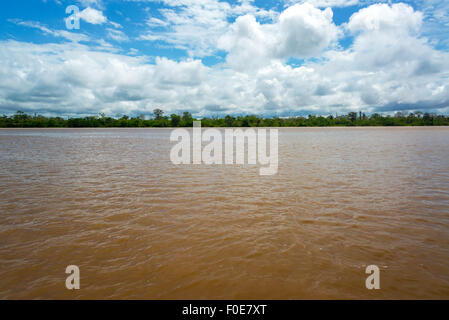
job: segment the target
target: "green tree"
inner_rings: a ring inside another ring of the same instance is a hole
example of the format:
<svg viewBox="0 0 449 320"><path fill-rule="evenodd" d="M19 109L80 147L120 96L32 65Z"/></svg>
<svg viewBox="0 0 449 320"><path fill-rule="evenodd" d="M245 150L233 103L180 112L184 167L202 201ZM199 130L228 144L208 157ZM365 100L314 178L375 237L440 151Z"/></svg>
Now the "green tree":
<svg viewBox="0 0 449 320"><path fill-rule="evenodd" d="M355 122L357 118L357 113L355 112L350 112L348 115L348 117L351 122Z"/></svg>
<svg viewBox="0 0 449 320"><path fill-rule="evenodd" d="M171 114L171 123L172 127L178 127L180 125L181 121L181 117L179 115L175 114Z"/></svg>
<svg viewBox="0 0 449 320"><path fill-rule="evenodd" d="M213 127L237 127L248 126L252 127L263 126L288 127L299 126L412 126L420 126L449 125L449 116L426 113L417 111L409 114L406 112L398 112L393 117L389 115L384 116L376 113L367 117L363 112L361 115L354 112L344 116L334 116L311 115L307 118L292 116L288 118L263 118L253 115L241 116L235 117L228 115L223 118L217 117L203 118L202 123L204 127L210 126ZM164 117L162 109L155 112L157 119L145 120L142 115L131 118L125 115L124 116L118 115L114 118L101 114L98 116L89 116L64 119L60 117L47 117L36 114L32 116L20 111L10 116L4 115L0 117L0 127L120 127L163 127L192 126L193 116L188 112L184 112L182 116L175 114L170 115L170 117Z"/></svg>
<svg viewBox="0 0 449 320"><path fill-rule="evenodd" d="M226 115L224 120L226 128L227 127L232 127L234 122L235 118L229 115Z"/></svg>
<svg viewBox="0 0 449 320"><path fill-rule="evenodd" d="M183 112L182 118L183 126L192 126L193 122L193 118L191 114L192 113L185 111L187 112Z"/></svg>
<svg viewBox="0 0 449 320"><path fill-rule="evenodd" d="M161 120L163 117L164 111L158 108L157 108L153 110L153 113L156 120Z"/></svg>

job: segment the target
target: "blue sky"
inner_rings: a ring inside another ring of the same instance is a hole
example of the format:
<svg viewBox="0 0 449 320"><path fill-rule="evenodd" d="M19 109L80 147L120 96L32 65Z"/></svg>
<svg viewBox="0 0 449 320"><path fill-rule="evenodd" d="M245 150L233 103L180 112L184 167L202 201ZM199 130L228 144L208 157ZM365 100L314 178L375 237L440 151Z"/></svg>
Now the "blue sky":
<svg viewBox="0 0 449 320"><path fill-rule="evenodd" d="M449 3L441 0L394 1L342 0L277 1L265 0L220 1L216 0L109 0L17 0L2 1L0 13L0 113L10 114L17 110L70 116L104 113L114 116L124 114L150 114L155 107L170 113L189 110L196 115L252 114L275 115L331 114L362 110L368 113L422 110L439 113L449 113ZM79 7L80 29L68 29L66 23L66 8L71 5Z"/></svg>
<svg viewBox="0 0 449 320"><path fill-rule="evenodd" d="M115 27L106 23L94 24L81 20L79 31L72 30L73 33L88 34L91 40L103 39L109 42L126 54L132 49L137 49L138 53L153 57L161 56L178 60L187 58L191 56L187 51L178 48L169 43L162 41L142 41L138 39L145 31L148 20L152 18L163 19L161 12L164 8L172 8L177 11L181 11L179 7L166 5L163 1L122 1L118 0L104 1L56 1L52 0L42 1L19 0L2 3L2 11L0 12L1 40L13 39L36 43L64 43L66 39L49 35L36 28L30 28L16 22L35 22L51 29L62 29L66 28L65 18L70 15L65 14L65 8L70 5L75 4L82 10L89 6L100 11L111 22L117 23L121 27ZM346 22L349 18L360 6L355 5L347 7L335 7L333 18L336 26ZM267 0L253 1L253 5L266 10L274 10L280 13L288 4L283 2ZM210 54L199 56L206 65L212 65L220 62L226 54L219 50ZM124 33L129 38L125 41L111 38L109 32L111 28ZM352 37L348 36L339 40L340 44L346 47L351 44ZM231 24L239 15L231 15L226 18ZM161 27L154 26L149 28L156 32L166 29ZM239 5L239 1L221 1ZM84 41L84 43L90 44L94 41Z"/></svg>

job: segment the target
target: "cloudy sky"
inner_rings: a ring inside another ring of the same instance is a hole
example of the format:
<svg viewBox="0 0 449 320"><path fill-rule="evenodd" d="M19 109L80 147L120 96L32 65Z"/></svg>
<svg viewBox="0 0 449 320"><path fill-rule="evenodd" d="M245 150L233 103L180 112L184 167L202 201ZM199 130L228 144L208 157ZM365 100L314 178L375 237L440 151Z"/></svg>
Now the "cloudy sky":
<svg viewBox="0 0 449 320"><path fill-rule="evenodd" d="M415 110L449 114L449 0L386 1L356 0L140 0L16 0L0 2L0 114L11 114L18 110L34 113L70 116L104 113L111 116L149 114L157 107L169 113L189 111L198 116L253 114L282 116L316 114L331 114L362 110L367 113ZM72 5L78 6L79 29L72 29L75 22L65 10Z"/></svg>

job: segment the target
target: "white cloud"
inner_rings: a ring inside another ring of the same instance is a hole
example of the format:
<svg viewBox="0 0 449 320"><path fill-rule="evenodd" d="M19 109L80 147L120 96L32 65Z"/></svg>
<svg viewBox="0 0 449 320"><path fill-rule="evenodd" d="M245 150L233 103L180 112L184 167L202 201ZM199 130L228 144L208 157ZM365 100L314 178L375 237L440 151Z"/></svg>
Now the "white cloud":
<svg viewBox="0 0 449 320"><path fill-rule="evenodd" d="M415 12L412 7L403 3L398 3L390 6L386 4L375 4L361 10L352 15L348 24L348 29L353 32L359 31L382 32L393 32L397 33L402 32L416 32L421 28L423 16L421 12Z"/></svg>
<svg viewBox="0 0 449 320"><path fill-rule="evenodd" d="M101 0L78 0L83 6L88 7L94 6L97 7L102 7L103 5L103 1Z"/></svg>
<svg viewBox="0 0 449 320"><path fill-rule="evenodd" d="M279 40L277 52L280 57L305 57L313 55L318 55L336 39L338 33L337 28L333 23L332 18L333 14L331 9L319 10L315 8L311 5L306 3L301 5L295 5L285 10L279 17Z"/></svg>
<svg viewBox="0 0 449 320"><path fill-rule="evenodd" d="M129 39L127 35L123 32L122 31L110 28L107 28L107 37L111 39L120 42L129 41Z"/></svg>
<svg viewBox="0 0 449 320"><path fill-rule="evenodd" d="M344 7L356 5L360 3L360 1L358 0L287 0L286 2L290 5L297 3L308 3L316 7L320 7L324 8L327 7Z"/></svg>
<svg viewBox="0 0 449 320"><path fill-rule="evenodd" d="M155 40L163 41L179 49L185 50L192 56L202 56L213 55L216 51L218 38L224 34L230 25L228 19L234 17L246 14L251 14L259 17L269 19L277 15L274 11L269 11L253 6L252 1L246 0L239 1L237 4L232 5L227 2L215 0L159 0L166 6L158 11L162 18L154 17L152 11L147 23L150 28L139 37L140 40L157 41ZM154 26L162 27L162 30L153 30ZM142 2L153 2L153 0L143 0Z"/></svg>
<svg viewBox="0 0 449 320"><path fill-rule="evenodd" d="M102 11L97 10L90 7L87 7L87 8L83 10L79 13L79 17L83 20L89 23L94 24L102 24L107 22L107 18L103 15Z"/></svg>
<svg viewBox="0 0 449 320"><path fill-rule="evenodd" d="M104 41L99 42L100 49L74 43L56 44L33 44L14 41L0 41L0 111L13 112L17 110L70 114L89 114L103 112L110 115L136 113L150 113L156 106L170 113L179 110L190 110L200 115L223 113L298 114L311 112L330 113L362 110L366 112L403 109L442 110L449 111L449 52L434 49L420 33L423 16L407 5L374 5L354 13L345 27L354 37L354 44L348 50L332 46L338 31L331 18L331 10L319 10L307 5L297 5L286 10L271 22L262 24L253 14L245 14L238 18L227 33L216 30L222 48L229 52L226 62L209 68L196 59L176 61L165 58L150 59L139 56L133 57L111 52L114 48ZM298 67L287 65L284 61L289 57L321 57ZM39 25L34 25L44 32L56 32ZM203 46L202 48L214 48L212 43ZM155 37L166 37L158 33ZM139 53L133 49L132 55Z"/></svg>
<svg viewBox="0 0 449 320"><path fill-rule="evenodd" d="M73 42L88 41L90 40L90 38L84 34L71 32L64 30L53 30L43 25L38 22L32 21L24 21L16 19L12 19L14 20L9 20L9 22L15 23L15 24L31 28L37 29L44 33L44 34L49 35L56 37L61 37Z"/></svg>
<svg viewBox="0 0 449 320"><path fill-rule="evenodd" d="M337 39L338 30L332 21L332 10L328 8L324 10L320 10L307 3L290 7L280 14L279 19L271 24L259 24L253 15L240 16L231 27L229 32L219 39L219 48L229 51L227 58L228 63L237 69L244 69L257 68L273 59L301 58L319 55Z"/></svg>
<svg viewBox="0 0 449 320"><path fill-rule="evenodd" d="M148 25L151 27L155 27L154 26L158 27L162 26L163 27L167 26L169 23L160 19L152 17L148 19L147 24Z"/></svg>
<svg viewBox="0 0 449 320"><path fill-rule="evenodd" d="M445 0L421 0L416 3L417 7L423 12L424 18L424 23L422 32L431 39L434 44L439 44L449 48L449 1Z"/></svg>

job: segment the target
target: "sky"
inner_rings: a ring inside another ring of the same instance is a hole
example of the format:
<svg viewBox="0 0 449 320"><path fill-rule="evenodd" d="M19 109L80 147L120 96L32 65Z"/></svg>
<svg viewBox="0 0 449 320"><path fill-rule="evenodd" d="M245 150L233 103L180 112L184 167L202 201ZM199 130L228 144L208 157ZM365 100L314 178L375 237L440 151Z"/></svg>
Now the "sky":
<svg viewBox="0 0 449 320"><path fill-rule="evenodd" d="M197 117L254 114L265 116L288 116L341 114L353 111L362 111L368 114L421 111L449 115L449 0L386 1L356 0L123 0L16 0L0 2L0 114L13 114L18 110L46 115L79 116L104 114L116 117L124 115L150 115L156 107L168 114L188 111Z"/></svg>

